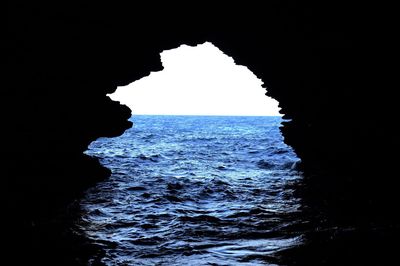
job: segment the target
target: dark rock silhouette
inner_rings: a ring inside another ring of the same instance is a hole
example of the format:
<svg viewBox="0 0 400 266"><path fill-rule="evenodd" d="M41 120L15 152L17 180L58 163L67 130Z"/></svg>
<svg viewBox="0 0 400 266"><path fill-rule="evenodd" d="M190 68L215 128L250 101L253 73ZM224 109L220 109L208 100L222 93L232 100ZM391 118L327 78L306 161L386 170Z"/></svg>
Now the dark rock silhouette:
<svg viewBox="0 0 400 266"><path fill-rule="evenodd" d="M5 218L10 224L8 245L13 253L27 255L17 257L21 265L72 265L85 263L75 259L78 252L82 258L100 250L81 239L68 238L67 225L72 222L67 208L85 189L110 174L97 161L82 154L89 143L99 137L120 135L129 126L130 109L108 99L105 95L126 84L161 69L160 52L184 44L193 45L209 41L233 58L237 64L245 65L266 83L269 95L279 101L286 118L291 119L282 128L286 143L293 147L301 159L306 178L297 191L304 197L304 207L315 216L314 227L335 225L341 228L354 228L346 231L334 229L320 233L316 230L305 235L308 245L283 253L281 259L291 265L303 265L373 263L385 265L393 255L394 247L390 241L398 239L397 194L396 178L392 170L395 166L394 145L398 136L390 115L394 107L392 98L379 87L372 91L356 78L373 79L364 70L365 66L373 66L373 51L356 44L357 30L350 21L349 16L356 20L356 12L345 14L349 7L325 8L289 1L271 1L260 6L243 6L235 4L219 9L213 5L193 8L165 9L156 4L151 8L135 6L84 5L72 7L31 4L27 5L9 4L8 23L6 86L2 86L2 161L3 192L6 209Z"/></svg>

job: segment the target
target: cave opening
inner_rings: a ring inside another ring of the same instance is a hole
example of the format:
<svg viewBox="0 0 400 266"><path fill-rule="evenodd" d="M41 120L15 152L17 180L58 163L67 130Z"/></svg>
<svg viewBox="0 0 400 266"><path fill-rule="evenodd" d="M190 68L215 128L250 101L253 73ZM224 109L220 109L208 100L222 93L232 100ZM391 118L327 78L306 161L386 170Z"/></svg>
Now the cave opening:
<svg viewBox="0 0 400 266"><path fill-rule="evenodd" d="M162 71L153 72L148 76L117 89L114 93L109 95L111 99L127 106L131 109L134 115L140 114L159 115L209 115L232 116L281 116L278 102L274 99L265 95L265 89L262 81L245 66L237 65L232 57L225 54L209 41L195 46L182 45L176 49L166 50L159 54L163 67Z"/></svg>
<svg viewBox="0 0 400 266"><path fill-rule="evenodd" d="M210 264L235 264L245 261L260 264L273 261L276 254L301 242L301 237L287 228L298 220L300 203L291 186L302 178L296 167L299 161L292 148L285 144L279 128L283 120L276 100L266 97L262 82L247 67L236 65L233 59L225 54L212 44L207 42L193 47L185 45L160 53L164 69L119 89L109 97L129 106L133 113L132 119L133 127L120 136L113 138L100 138L91 144L85 154L100 158L101 163L112 171L112 176L89 190L80 203L84 211L82 230L91 240L104 246L105 252L100 260L108 266L116 262L135 265L165 263L169 265L199 264L206 262Z"/></svg>

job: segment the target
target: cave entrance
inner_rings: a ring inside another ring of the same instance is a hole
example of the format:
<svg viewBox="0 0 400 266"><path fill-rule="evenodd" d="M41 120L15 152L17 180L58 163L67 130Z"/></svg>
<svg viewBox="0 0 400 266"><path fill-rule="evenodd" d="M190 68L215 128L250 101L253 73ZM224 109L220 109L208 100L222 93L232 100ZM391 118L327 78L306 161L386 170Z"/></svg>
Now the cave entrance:
<svg viewBox="0 0 400 266"><path fill-rule="evenodd" d="M112 99L128 106L134 114L169 115L218 115L241 116L280 116L278 102L270 97L265 96L265 91L262 80L256 77L247 67L235 64L234 59L226 55L211 43L207 42L193 47L191 46L183 45L175 49L165 51L160 54L163 67L163 71L153 72L148 76L123 87L119 87L114 94L109 95Z"/></svg>
<svg viewBox="0 0 400 266"><path fill-rule="evenodd" d="M289 233L282 228L294 221L299 208L299 201L286 186L300 178L300 174L295 168L298 159L292 149L285 144L279 129L282 118L276 101L266 97L262 82L247 67L235 65L233 59L225 55L210 42L195 47L183 46L160 54L164 69L154 73L116 91L111 98L127 105L133 110L133 127L117 138L101 138L91 144L86 154L99 157L104 165L112 170L112 176L89 191L81 203L87 224L83 229L90 238L103 244L109 243L102 261L112 266L115 260L131 265L152 265L163 263L167 265L202 264L235 264L247 261L262 263L278 251L297 244L300 238L293 232Z"/></svg>

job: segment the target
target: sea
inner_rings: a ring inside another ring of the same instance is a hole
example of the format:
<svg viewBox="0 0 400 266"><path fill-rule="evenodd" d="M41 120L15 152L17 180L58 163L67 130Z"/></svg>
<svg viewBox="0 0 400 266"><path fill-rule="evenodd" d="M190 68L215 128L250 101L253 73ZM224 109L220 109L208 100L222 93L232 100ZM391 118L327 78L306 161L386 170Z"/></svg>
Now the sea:
<svg viewBox="0 0 400 266"><path fill-rule="evenodd" d="M279 252L302 243L301 233L289 229L301 218L301 202L294 192L294 187L302 178L302 173L298 170L299 160L292 148L285 144L280 129L283 119L279 117L235 116L166 116L134 115L131 119L134 125L119 137L98 139L89 146L86 154L99 158L101 163L112 171L112 175L87 191L79 203L83 213L79 225L79 230L104 250L101 256L91 259L91 265L100 262L107 265L279 265Z"/></svg>

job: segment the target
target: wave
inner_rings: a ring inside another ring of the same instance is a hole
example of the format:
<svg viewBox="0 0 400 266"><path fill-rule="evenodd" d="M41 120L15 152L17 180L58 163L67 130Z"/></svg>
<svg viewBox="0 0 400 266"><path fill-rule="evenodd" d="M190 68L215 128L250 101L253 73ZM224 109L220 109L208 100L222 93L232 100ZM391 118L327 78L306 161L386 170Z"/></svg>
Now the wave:
<svg viewBox="0 0 400 266"><path fill-rule="evenodd" d="M284 144L279 129L279 118L251 117L234 118L174 117L133 117L134 126L119 137L110 139L103 138L91 144L87 154L101 158L101 163L112 170L112 176L87 193L80 203L84 213L82 230L91 239L105 248L102 262L108 265L233 265L244 263L259 265L270 262L272 252L296 243L297 232L295 225L297 221L296 211L300 203L287 186L299 178L298 167L299 161L292 149ZM260 262L261 257L268 261Z"/></svg>

